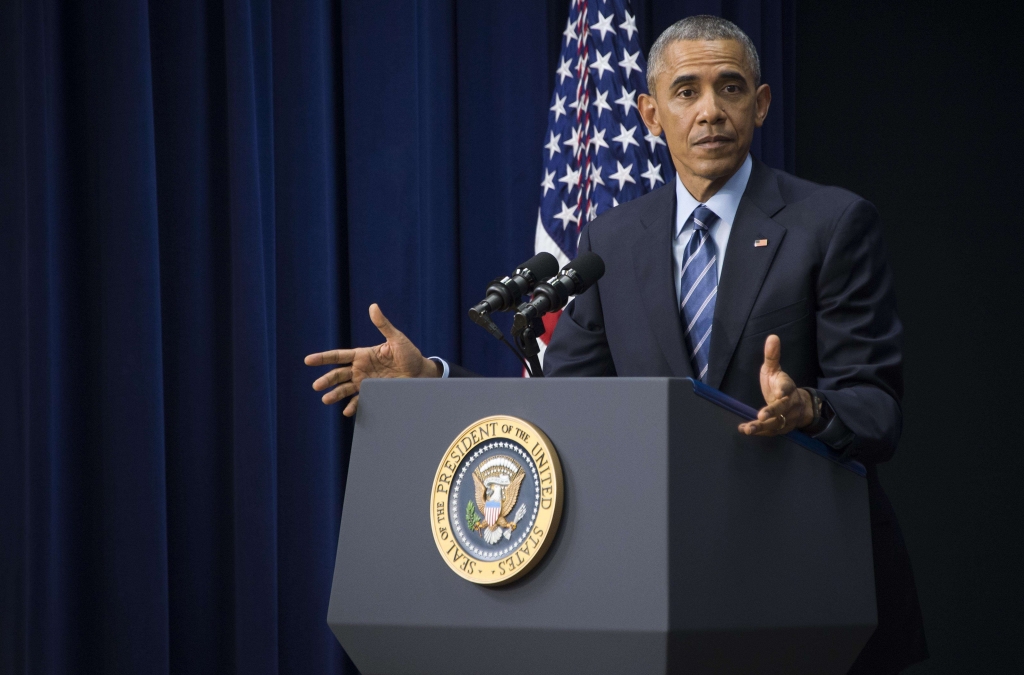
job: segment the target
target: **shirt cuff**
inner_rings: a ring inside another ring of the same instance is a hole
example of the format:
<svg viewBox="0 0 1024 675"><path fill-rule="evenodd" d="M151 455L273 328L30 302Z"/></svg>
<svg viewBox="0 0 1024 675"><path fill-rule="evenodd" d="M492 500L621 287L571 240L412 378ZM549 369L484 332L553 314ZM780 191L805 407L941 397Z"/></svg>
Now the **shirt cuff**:
<svg viewBox="0 0 1024 675"><path fill-rule="evenodd" d="M439 357L433 356L427 358L438 363L442 365L443 371L441 377L442 379L449 378L450 372L450 368L448 363L443 359Z"/></svg>

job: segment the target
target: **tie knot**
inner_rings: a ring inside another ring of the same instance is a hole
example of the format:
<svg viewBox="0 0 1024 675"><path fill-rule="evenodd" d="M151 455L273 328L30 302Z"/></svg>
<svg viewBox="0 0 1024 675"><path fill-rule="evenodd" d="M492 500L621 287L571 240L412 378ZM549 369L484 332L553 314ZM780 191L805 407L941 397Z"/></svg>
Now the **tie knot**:
<svg viewBox="0 0 1024 675"><path fill-rule="evenodd" d="M718 216L706 206L701 204L694 209L692 216L695 230L704 231L708 230L718 220Z"/></svg>

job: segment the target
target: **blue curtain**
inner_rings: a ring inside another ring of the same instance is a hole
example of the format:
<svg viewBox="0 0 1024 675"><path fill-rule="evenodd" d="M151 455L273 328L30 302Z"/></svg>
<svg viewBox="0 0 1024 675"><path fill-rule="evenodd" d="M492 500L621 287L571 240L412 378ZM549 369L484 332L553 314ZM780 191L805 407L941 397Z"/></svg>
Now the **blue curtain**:
<svg viewBox="0 0 1024 675"><path fill-rule="evenodd" d="M350 427L337 408L323 408L301 357L327 347L379 342L365 309L374 300L425 352L449 357L484 374L516 376L520 366L497 342L462 318L488 281L531 255L539 195L542 137L568 0L534 2L259 0L7 0L0 13L0 673L267 673L354 672L324 623L344 487ZM753 151L775 166L793 167L793 0L712 3L647 0L634 4L645 47L669 23L690 13L709 12L733 18L758 42L775 103Z"/></svg>

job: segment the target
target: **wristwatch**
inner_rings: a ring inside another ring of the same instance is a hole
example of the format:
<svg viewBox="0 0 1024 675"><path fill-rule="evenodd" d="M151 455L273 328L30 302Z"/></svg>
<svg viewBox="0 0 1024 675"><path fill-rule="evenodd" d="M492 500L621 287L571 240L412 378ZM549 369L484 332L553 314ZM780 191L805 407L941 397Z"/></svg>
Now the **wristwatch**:
<svg viewBox="0 0 1024 675"><path fill-rule="evenodd" d="M814 436L824 431L828 426L834 416L834 412L827 400L820 396L817 390L808 387L803 389L811 396L812 406L814 416L812 422L806 427L800 430L811 436Z"/></svg>

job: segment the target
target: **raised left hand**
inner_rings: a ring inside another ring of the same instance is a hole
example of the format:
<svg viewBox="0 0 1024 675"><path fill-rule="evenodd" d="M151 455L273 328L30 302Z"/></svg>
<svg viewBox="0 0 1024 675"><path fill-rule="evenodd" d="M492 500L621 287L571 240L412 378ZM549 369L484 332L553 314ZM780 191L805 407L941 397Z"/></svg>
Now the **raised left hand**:
<svg viewBox="0 0 1024 675"><path fill-rule="evenodd" d="M814 418L813 404L810 394L805 390L797 387L792 378L780 368L781 342L778 336L770 335L766 340L764 352L764 362L760 371L760 386L767 405L758 412L757 419L739 425L738 430L745 435L770 436L782 435L796 429L805 427L811 424Z"/></svg>

